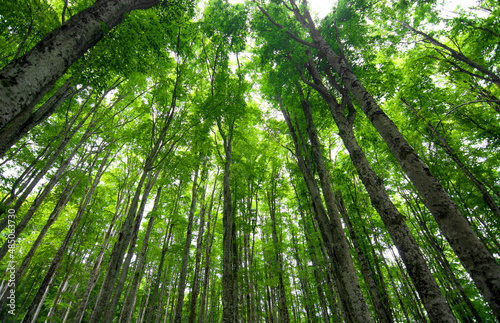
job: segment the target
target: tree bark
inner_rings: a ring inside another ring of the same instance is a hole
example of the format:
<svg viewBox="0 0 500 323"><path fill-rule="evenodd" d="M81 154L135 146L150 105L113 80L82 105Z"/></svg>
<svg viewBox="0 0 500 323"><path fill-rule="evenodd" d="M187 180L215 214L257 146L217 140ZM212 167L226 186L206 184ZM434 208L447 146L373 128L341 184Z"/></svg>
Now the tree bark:
<svg viewBox="0 0 500 323"><path fill-rule="evenodd" d="M68 99L71 95L75 95L77 92L70 93L71 91L71 83L74 79L70 78L56 91L56 93L52 96L38 109L33 114L30 110L25 110L21 113L17 114L10 122L9 124L2 128L0 128L0 138L3 138L0 142L0 157L2 157L5 153L34 127L44 121L58 109L66 99Z"/></svg>
<svg viewBox="0 0 500 323"><path fill-rule="evenodd" d="M195 263L195 270L193 280L192 289L189 312L188 323L194 323L196 319L196 314L197 302L199 291L199 285L200 265L202 253L202 247L203 237L205 222L205 214L207 206L205 202L205 187L201 198L200 220L197 241ZM207 221L210 222L210 216ZM212 200L213 198L213 192L212 194Z"/></svg>
<svg viewBox="0 0 500 323"><path fill-rule="evenodd" d="M83 119L72 129L73 126L86 103L90 99L90 95L89 95L77 112L66 124L56 137L61 137L62 138L54 152L49 155L45 153L50 150L48 145L30 166L33 170L30 180L24 182L22 194L18 198L16 202L12 208L17 212L39 182L47 173L53 165L58 157L63 153L67 145L77 132L85 123L89 117L94 115L95 111L95 107L91 108ZM20 192L16 192L16 188L20 185L23 180L20 179L27 173L25 171L18 180L14 183L9 196L5 201L5 205L9 206L16 198ZM36 171L36 163L37 159L46 160L45 164L40 171ZM7 218L6 216L0 224L0 232L7 226ZM87 128L86 133L90 130Z"/></svg>
<svg viewBox="0 0 500 323"><path fill-rule="evenodd" d="M408 104L406 101L402 100L405 105L412 110L417 117L423 121L432 132L432 134L436 136L441 143L440 146L442 146L447 154L457 165L464 173L474 184L481 193L482 197L486 204L496 216L499 221L500 219L500 207L496 203L492 195L488 191L485 185L480 181L474 175L461 160L458 156L453 148L449 144L445 137L435 128L427 121L421 116L417 112L414 107Z"/></svg>
<svg viewBox="0 0 500 323"><path fill-rule="evenodd" d="M329 106L333 118L338 127L340 136L359 175L370 197L371 203L379 214L401 256L431 320L437 322L457 322L425 261L418 245L411 233L402 216L390 199L381 180L371 167L362 149L358 144L353 131L353 124L355 116L355 110L346 93L343 98L349 109L349 116L345 116L344 109L329 92L323 84L313 62L309 60L308 69L316 84L308 83L317 89ZM316 133L309 102L302 98L302 106L310 134L311 141L319 145L319 140ZM340 92L346 92L341 87ZM374 296L373 301L379 301ZM381 308L380 303L377 308Z"/></svg>
<svg viewBox="0 0 500 323"><path fill-rule="evenodd" d="M31 112L35 106L66 71L75 62L86 52L101 40L104 35L104 27L109 30L119 24L125 14L137 9L147 9L157 4L159 0L98 0L95 4L73 16L68 21L45 36L36 46L23 56L11 62L0 71L0 127L6 126L18 113L27 111Z"/></svg>
<svg viewBox="0 0 500 323"><path fill-rule="evenodd" d="M131 322L132 316L133 315L136 301L136 297L140 282L143 274L148 244L155 218L155 213L157 210L161 194L162 187L159 187L156 195L153 209L150 217L148 223L148 225L144 239L142 249L137 261L138 262L135 271L130 291L127 297L120 315L120 322Z"/></svg>
<svg viewBox="0 0 500 323"><path fill-rule="evenodd" d="M126 206L120 210L120 206L123 200L123 197L126 193L126 189L127 188L123 187L123 193L119 192L118 194L117 203L114 215L112 219L100 248L99 254L97 256L85 290L74 317L74 323L80 323L82 320L85 313L90 295L97 282L99 277L99 273L104 255L104 252L109 248L108 240L114 236L113 228L115 223L120 217L125 210ZM128 201L123 204L128 205Z"/></svg>
<svg viewBox="0 0 500 323"><path fill-rule="evenodd" d="M36 321L39 311L37 310L40 304L42 304L53 282L57 270L66 251L68 245L85 212L85 211L93 196L95 190L100 181L101 177L109 165L106 165L111 151L109 149L102 161L95 177L92 182L92 172L89 172L88 185L85 196L82 200L77 213L66 236L53 259L39 288L28 309L28 310L23 319L22 323L32 323ZM96 158L97 160L98 155L97 153Z"/></svg>
<svg viewBox="0 0 500 323"><path fill-rule="evenodd" d="M474 232L461 212L429 169L408 143L395 124L382 110L351 69L345 59L335 53L316 28L308 11L305 9L305 18L299 11L295 4L294 9L295 16L309 31L310 35L314 41L314 45L324 56L331 68L339 74L343 83L358 103L365 114L386 143L389 149L422 197L427 208L431 211L443 234L489 305L496 317L500 320L500 266Z"/></svg>
<svg viewBox="0 0 500 323"><path fill-rule="evenodd" d="M283 262L281 254L281 249L279 245L278 237L276 227L276 195L278 175L276 169L273 169L271 174L270 183L270 187L267 193L269 211L270 213L272 228L272 236L274 247L274 259L277 266L278 271L279 293L279 316L280 322L289 323L290 321L285 288L283 280Z"/></svg>
<svg viewBox="0 0 500 323"><path fill-rule="evenodd" d="M235 271L233 257L234 257L233 246L234 241L233 222L233 207L231 195L230 180L230 169L232 158L232 142L233 130L235 119L230 122L228 134L224 135L220 121L217 123L223 138L225 155L223 187L223 263L222 286L222 304L223 308L222 323L234 323L234 315L236 310L234 302L234 281Z"/></svg>
<svg viewBox="0 0 500 323"><path fill-rule="evenodd" d="M113 321L118 303L124 288L130 265L133 256L135 252L135 248L140 227L143 217L147 201L148 203L149 194L157 179L159 174L159 169L153 174L149 175L142 197L140 206L134 223L132 235L130 239L127 256L122 266L120 276L113 292L113 297L104 316L104 322L109 323Z"/></svg>
<svg viewBox="0 0 500 323"><path fill-rule="evenodd" d="M345 224L348 229L351 239L357 254L364 280L368 286L371 297L373 303L373 307L377 315L379 322L389 323L393 322L392 314L390 310L382 301L382 297L372 272L369 265L368 260L361 247L358 236L353 227L346 208L340 191L338 191L336 198L339 208L339 210L343 218Z"/></svg>
<svg viewBox="0 0 500 323"><path fill-rule="evenodd" d="M16 240L26 227L34 214L51 191L52 189L62 177L66 169L74 157L81 147L88 139L93 134L94 126L91 121L91 123L85 132L82 136L80 140L77 144L72 150L67 158L65 159L39 195L37 196L28 210L16 227L14 234ZM8 251L8 241L6 241L0 250L0 260L3 259Z"/></svg>
<svg viewBox="0 0 500 323"><path fill-rule="evenodd" d="M187 267L189 259L189 251L191 246L192 234L192 230L194 219L194 213L196 208L197 200L198 177L199 169L199 163L196 168L193 181L192 192L192 197L188 221L188 225L186 233L186 238L183 255L178 288L177 292L178 296L174 319L173 321L176 323L180 323L182 318L182 312L187 273Z"/></svg>
<svg viewBox="0 0 500 323"><path fill-rule="evenodd" d="M32 245L29 251L23 260L22 264L17 268L15 275L15 281L19 282L21 278L32 259L37 249L40 245L46 233L50 227L56 220L63 209L66 205L73 194L74 190L80 182L78 179L75 183L68 182L62 192L53 211L52 212L49 217L43 228L38 235L36 240ZM3 297L5 294L5 289L2 294L2 299L0 303L0 308L4 308L7 299Z"/></svg>
<svg viewBox="0 0 500 323"><path fill-rule="evenodd" d="M319 176L327 210L325 210L318 188L313 177L311 169L305 164L303 155L300 148L296 132L296 128L292 125L288 112L281 108L294 142L297 161L302 173L310 193L317 218L320 230L328 250L337 275L341 283L339 294L345 312L343 316L347 321L360 322L370 322L372 321L355 272L354 266L345 234L342 228L337 207L336 206L330 181L320 153L318 155L319 147L312 145L315 165L318 169Z"/></svg>
<svg viewBox="0 0 500 323"><path fill-rule="evenodd" d="M208 218L209 218L206 237L205 259L204 276L204 281L202 293L201 300L200 310L198 323L203 323L207 322L207 317L208 311L206 310L208 307L208 288L210 275L211 263L211 253L212 245L214 240L215 232L215 226L217 222L217 216L214 217L212 233L210 235L210 221L212 213L213 202L214 192L215 194L216 180L214 186L212 193L211 200L208 212ZM217 206L217 210L214 214L218 214L219 207L222 194L219 194L219 200ZM219 173L218 169L217 176Z"/></svg>

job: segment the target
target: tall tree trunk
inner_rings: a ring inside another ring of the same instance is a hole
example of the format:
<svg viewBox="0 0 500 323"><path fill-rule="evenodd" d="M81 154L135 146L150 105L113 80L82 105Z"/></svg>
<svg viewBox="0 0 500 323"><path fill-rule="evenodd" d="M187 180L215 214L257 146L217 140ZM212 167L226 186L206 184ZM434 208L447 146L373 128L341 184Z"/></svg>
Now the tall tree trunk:
<svg viewBox="0 0 500 323"><path fill-rule="evenodd" d="M368 286L374 309L377 315L379 322L384 322L386 323L393 322L392 314L389 308L383 303L381 294L373 276L373 272L370 268L368 260L361 247L358 236L353 227L351 222L340 191L338 191L336 197L340 212L343 218L345 224L348 230L353 244L357 254L364 280Z"/></svg>
<svg viewBox="0 0 500 323"><path fill-rule="evenodd" d="M37 249L40 245L46 233L50 227L56 220L63 209L73 194L74 190L80 182L80 180L77 180L73 183L67 182L65 187L62 192L53 211L50 215L46 223L38 235L36 240L32 245L29 251L23 260L22 264L17 268L15 275L15 281L19 282L21 278L31 261ZM0 303L0 308L4 308L7 299L4 297L6 289L2 292L2 299Z"/></svg>
<svg viewBox="0 0 500 323"><path fill-rule="evenodd" d="M85 313L91 292L95 286L98 280L101 266L104 257L104 253L109 246L108 242L114 235L113 229L115 224L118 220L122 214L122 212L126 212L125 208L129 201L128 199L126 203L123 203L124 207L120 210L120 206L122 203L124 194L130 194L126 190L125 186L121 189L123 189L123 193L118 192L118 196L114 215L112 220L109 226L103 241L100 247L100 251L95 260L94 266L89 278L87 285L74 317L74 323L80 323L82 320Z"/></svg>
<svg viewBox="0 0 500 323"><path fill-rule="evenodd" d="M483 199L488 206L498 219L500 220L500 208L495 201L492 196L488 191L485 185L480 181L474 175L460 159L453 148L449 144L444 136L440 134L440 132L421 116L417 113L416 109L407 103L403 100L401 101L414 112L417 117L423 121L432 132L431 134L436 136L444 149L446 153L457 165L464 173L474 184L481 193Z"/></svg>
<svg viewBox="0 0 500 323"><path fill-rule="evenodd" d="M3 202L8 206L19 196L16 202L12 208L17 212L39 182L47 173L52 167L56 160L60 157L67 145L77 132L85 123L89 117L94 118L95 109L96 107L91 108L83 119L73 128L73 126L86 103L90 98L90 94L81 106L80 104L79 111L74 115L54 139L60 137L61 139L58 146L50 156L45 155L45 151L51 151L48 145L33 163L33 172L28 181L23 183L24 188L21 195L15 191L16 187L22 182L21 178L24 174L14 183L10 196ZM42 169L38 172L35 164L37 159L44 160L45 163ZM0 224L0 232L7 226L7 216ZM87 135L89 132L91 127L89 126L85 132ZM79 142L83 144L84 140Z"/></svg>
<svg viewBox="0 0 500 323"><path fill-rule="evenodd" d="M279 245L278 237L276 227L276 195L278 175L276 169L273 169L271 174L270 185L270 191L267 192L268 204L271 219L272 227L272 236L275 252L274 254L275 258L275 262L278 268L279 298L279 314L280 322L289 323L290 319L288 309L286 295L283 278L283 262L281 254L281 249Z"/></svg>
<svg viewBox="0 0 500 323"><path fill-rule="evenodd" d="M370 197L371 203L380 215L390 235L400 254L431 319L437 322L456 322L449 306L443 296L425 261L416 241L413 237L402 216L390 199L386 192L382 181L372 169L362 149L358 144L353 131L353 124L355 116L355 111L345 90L340 87L340 92L345 94L343 100L347 105L350 112L346 118L343 108L328 91L322 82L313 62L309 60L308 68L315 83L310 85L315 87L329 105L332 116L338 127L341 138L348 151L352 161ZM309 103L302 94L302 107L308 126L311 141L319 146L319 139L316 132ZM380 298L376 297L378 289L373 288L373 301L378 303ZM391 318L385 313L378 313L387 319ZM380 304L374 305L377 309L381 309ZM316 154L321 154L319 148ZM369 279L370 275L365 277Z"/></svg>
<svg viewBox="0 0 500 323"><path fill-rule="evenodd" d="M314 43L307 43L299 39L294 39L302 43L318 49L325 58L331 68L338 73L343 83L358 103L365 114L386 143L389 149L422 197L426 206L430 210L444 235L463 265L470 275L497 318L500 320L500 266L474 232L458 208L436 178L431 173L429 169L408 143L395 124L378 105L375 100L352 71L342 53L340 56L335 53L316 27L308 10L304 8L304 15L300 11L294 0L290 0L295 17L308 31ZM266 11L262 10L278 28L284 28L272 20ZM338 47L343 46L338 39Z"/></svg>
<svg viewBox="0 0 500 323"><path fill-rule="evenodd" d="M146 321L150 322L155 314L156 299L158 291L159 285L163 271L163 267L165 259L166 254L168 250L172 236L172 231L175 224L173 221L169 224L168 234L166 234L163 242L162 253L159 266L158 267L158 272L155 280L155 284L152 291L151 296L150 305L147 310L145 317ZM177 195L176 200L172 209L170 213L171 216L177 212L179 204L179 200L181 196L182 192L182 181L180 181ZM155 322L158 323L160 318L161 306L158 306ZM159 303L161 304L162 298L160 295ZM164 287L162 284L162 295L163 293ZM166 275L168 271L168 266L165 274ZM162 280L165 281L165 278Z"/></svg>
<svg viewBox="0 0 500 323"><path fill-rule="evenodd" d="M311 302L309 298L311 294L308 283L307 271L304 267L302 263L302 258L299 253L298 244L295 237L293 229L291 232L292 242L294 250L294 257L297 264L298 280L299 278L300 289L302 292L302 305L304 308L306 313L307 321L310 322L312 318L313 314L310 305Z"/></svg>
<svg viewBox="0 0 500 323"><path fill-rule="evenodd" d="M132 258L135 252L135 248L140 227L143 217L144 212L149 196L150 192L156 181L159 174L159 169L153 174L149 175L142 197L140 206L135 220L132 234L129 245L127 256L122 266L120 276L114 290L112 299L104 316L104 322L108 323L112 323L116 310L116 308L121 297L129 269Z"/></svg>
<svg viewBox="0 0 500 323"><path fill-rule="evenodd" d="M80 140L70 153L69 155L61 164L54 175L53 175L40 194L36 197L34 201L26 213L16 227L14 234L16 240L26 227L34 214L51 191L52 189L62 177L66 169L70 164L73 158L82 146L90 137L93 133L94 128L91 122L91 124ZM0 260L3 259L8 251L8 241L6 241L0 250Z"/></svg>
<svg viewBox="0 0 500 323"><path fill-rule="evenodd" d="M427 207L432 213L442 232L445 236L466 270L468 271L477 286L499 320L500 318L500 267L492 256L478 238L461 213L444 189L399 131L396 126L380 108L372 97L353 73L349 69L346 62L335 54L322 38L317 42L333 68L338 71L347 87L389 147L403 169L422 196Z"/></svg>
<svg viewBox="0 0 500 323"><path fill-rule="evenodd" d="M213 223L212 227L213 227L212 233L210 235L210 221L212 214L213 200L216 184L216 180L214 183L214 188L212 192L211 200L208 212L208 218L209 218L206 237L205 259L204 276L204 280L202 293L201 300L200 311L198 323L203 323L207 322L207 317L208 313L207 309L209 304L208 303L208 287L210 282L211 256L211 252L215 234L215 228L217 221L217 216L214 217ZM217 207L215 214L218 214L222 194L219 194L219 197ZM217 174L218 176L219 172L218 170Z"/></svg>
<svg viewBox="0 0 500 323"><path fill-rule="evenodd" d="M0 142L0 158L15 144L33 128L44 121L70 97L79 92L77 91L70 93L72 88L71 85L73 79L69 78L42 106L33 113L28 110L26 110L16 115L9 125L0 129L0 138L3 138Z"/></svg>
<svg viewBox="0 0 500 323"><path fill-rule="evenodd" d="M197 240L196 252L195 263L195 270L193 279L191 296L188 323L194 323L196 318L196 314L197 302L199 291L199 279L200 265L202 253L202 247L203 237L205 222L205 214L207 205L205 203L205 187L202 193L201 201L200 202L201 206L200 215L200 220L198 233ZM210 221L210 217L208 220Z"/></svg>
<svg viewBox="0 0 500 323"><path fill-rule="evenodd" d="M341 315L349 322L370 322L372 321L357 278L346 237L341 225L338 210L335 204L333 193L327 172L322 164L322 155L315 154L314 158L315 164L320 174L320 179L326 204L328 207L328 214L323 205L320 193L312 174L311 167L306 165L299 143L297 135L301 131L293 125L287 111L282 107L282 112L294 142L297 161L302 173L312 200L319 227L337 275L341 284L339 294L345 312ZM277 99L281 102L281 98Z"/></svg>
<svg viewBox="0 0 500 323"><path fill-rule="evenodd" d="M138 182L134 196L121 230L118 236L118 240L115 244L112 251L104 279L89 322L97 323L101 321L101 317L104 312L113 291L118 273L121 267L126 248L128 245L132 235L133 227L132 225L136 215L141 190L148 173L146 170L143 170L141 177Z"/></svg>
<svg viewBox="0 0 500 323"><path fill-rule="evenodd" d="M188 221L188 225L186 233L186 239L185 243L179 282L178 288L177 292L178 296L174 319L173 321L176 323L180 323L182 318L182 312L187 273L187 269L189 258L189 251L191 246L192 234L192 230L194 219L194 213L196 208L197 200L198 177L199 169L199 162L195 171L193 182L192 191L192 197ZM201 161L201 154L200 156L200 163Z"/></svg>
<svg viewBox="0 0 500 323"><path fill-rule="evenodd" d="M227 134L223 136L225 156L224 168L223 191L223 263L222 286L222 304L223 308L222 323L233 323L236 309L236 304L234 304L234 286L235 272L233 254L234 245L233 218L233 207L231 195L230 180L230 169L232 157L232 142L233 130L235 119L230 122L229 130ZM218 121L218 126L221 133L223 133L220 121Z"/></svg>
<svg viewBox="0 0 500 323"><path fill-rule="evenodd" d="M7 125L19 113L27 111L31 112L35 106L52 87L60 77L64 75L70 66L80 58L86 52L101 40L104 35L103 24L108 29L112 29L121 22L125 14L137 9L147 9L157 4L159 0L100 0L90 7L81 11L72 17L65 23L48 34L32 49L26 54L11 62L0 71L0 77L2 81L0 85L0 127Z"/></svg>
<svg viewBox="0 0 500 323"><path fill-rule="evenodd" d="M85 212L85 211L93 196L95 190L100 181L101 177L109 165L106 165L111 151L108 150L100 165L95 177L92 182L92 172L89 172L89 176L85 196L82 200L74 220L73 221L70 228L67 233L65 238L58 250L51 263L42 282L23 319L22 323L32 323L36 322L38 313L37 309L43 302L53 282L57 270L66 251L68 245ZM97 153L94 163L95 164L100 153Z"/></svg>
<svg viewBox="0 0 500 323"><path fill-rule="evenodd" d="M155 200L151 215L148 222L148 226L146 232L143 242L142 250L138 258L136 267L132 282L130 291L125 301L120 317L119 322L131 322L134 311L136 300L136 296L143 273L146 259L146 255L148 248L148 242L150 237L154 222L155 218L155 212L157 211L162 189L161 185L158 189Z"/></svg>

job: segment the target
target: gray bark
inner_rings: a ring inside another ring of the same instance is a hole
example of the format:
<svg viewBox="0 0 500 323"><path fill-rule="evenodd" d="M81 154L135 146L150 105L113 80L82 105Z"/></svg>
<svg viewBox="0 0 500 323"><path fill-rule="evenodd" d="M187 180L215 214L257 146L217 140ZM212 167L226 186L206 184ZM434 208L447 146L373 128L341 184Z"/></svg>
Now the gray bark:
<svg viewBox="0 0 500 323"><path fill-rule="evenodd" d="M186 233L186 239L185 243L183 256L179 282L177 293L178 293L178 297L177 302L174 319L174 322L180 323L182 318L182 310L183 306L187 272L187 267L189 259L189 251L191 246L192 234L192 230L194 219L194 213L196 208L197 200L197 185L199 169L199 164L195 171L193 182L192 191L192 197L188 221L188 225Z"/></svg>
<svg viewBox="0 0 500 323"><path fill-rule="evenodd" d="M458 156L454 150L449 144L445 137L435 128L421 116L417 112L414 108L403 100L401 101L414 112L417 117L423 121L432 132L432 134L436 136L444 149L447 155L452 158L452 159L477 188L480 191L485 202L498 219L500 219L500 207L496 203L493 197L489 192L484 184L480 181L474 175L461 160Z"/></svg>
<svg viewBox="0 0 500 323"><path fill-rule="evenodd" d="M142 189L145 181L148 174L153 168L161 149L165 146L165 137L173 119L176 107L176 102L177 88L180 76L180 72L178 71L175 85L172 97L170 108L166 116L160 131L158 137L150 151L144 163L142 174L138 182L135 193L129 208L117 241L114 246L110 258L102 286L99 292L96 303L89 322L96 323L100 322L102 316L108 303L107 300L111 297L119 271L122 265L123 257L131 240L133 233L133 224L136 217ZM160 162L164 161L167 155L165 155ZM170 148L176 143L174 142Z"/></svg>
<svg viewBox="0 0 500 323"><path fill-rule="evenodd" d="M51 191L52 189L62 177L66 169L80 148L90 137L93 133L94 127L95 125L91 122L85 133L82 136L80 140L70 153L68 157L63 161L61 165L56 172L51 178L40 194L36 197L34 201L26 213L16 227L14 234L16 240L21 233L26 227L34 214ZM8 251L8 241L6 241L0 250L0 260L3 259Z"/></svg>
<svg viewBox="0 0 500 323"><path fill-rule="evenodd" d="M104 316L104 321L109 323L113 321L116 309L124 287L132 258L135 252L135 248L140 227L147 201L151 190L154 185L159 174L159 170L157 170L155 174L149 174L147 182L142 197L141 202L134 224L131 238L130 239L127 256L122 266L120 276L113 292L113 297Z"/></svg>
<svg viewBox="0 0 500 323"><path fill-rule="evenodd" d="M207 318L208 296L208 288L210 275L211 261L211 250L214 239L215 231L215 226L217 222L217 216L214 217L213 228L211 235L210 232L210 221L212 212L213 202L214 192L215 194L216 180L214 183L214 188L212 192L211 200L208 212L208 218L209 218L206 237L205 261L204 276L204 281L202 293L201 300L200 310L198 323L202 323L207 322ZM218 214L218 212L222 195L220 193L219 200L217 210L214 214ZM219 172L218 169L217 176Z"/></svg>
<svg viewBox="0 0 500 323"><path fill-rule="evenodd" d="M74 317L74 323L80 323L82 320L85 313L90 295L97 282L99 277L99 273L104 256L104 252L108 249L109 245L108 240L112 238L114 234L113 230L115 222L118 220L124 210L125 207L120 210L120 205L123 200L123 197L125 193L123 189L123 193L119 192L115 212L112 220L109 226L103 241L101 245L99 253L96 258L93 269L91 273L85 290L81 300L77 308L77 311ZM125 203L126 205L129 203Z"/></svg>
<svg viewBox="0 0 500 323"><path fill-rule="evenodd" d="M11 121L17 114L27 111L31 112L35 106L67 70L75 62L89 49L99 42L104 35L103 25L111 29L120 23L125 14L137 9L147 9L157 4L159 0L98 0L95 4L73 16L68 21L45 36L36 46L23 56L11 62L0 71L0 128Z"/></svg>
<svg viewBox="0 0 500 323"><path fill-rule="evenodd" d="M442 294L425 261L418 245L411 233L402 216L390 199L381 180L371 167L362 149L356 140L353 130L353 124L355 116L355 110L346 94L343 98L349 109L349 116L345 116L344 109L328 91L323 84L313 62L309 60L308 68L316 84L308 83L315 87L329 105L332 116L339 129L339 133L353 163L369 195L372 204L379 214L402 258L413 282L431 319L436 322L456 322L449 306ZM302 105L306 120L314 142L318 141L310 109L309 103L303 99ZM374 301L380 301L375 296ZM342 93L345 89L339 89ZM380 303L377 308L381 308Z"/></svg>
<svg viewBox="0 0 500 323"><path fill-rule="evenodd" d="M281 254L281 249L279 245L278 237L276 227L276 200L277 180L277 176L276 169L273 169L271 175L270 184L270 188L268 192L267 191L268 205L271 219L272 229L272 237L275 251L274 256L278 271L279 305L279 314L280 322L289 323L290 319L289 314L286 297L286 293L283 280L283 260Z"/></svg>
<svg viewBox="0 0 500 323"><path fill-rule="evenodd" d="M221 132L224 144L225 158L224 168L223 191L223 264L222 287L222 304L223 308L222 323L230 323L235 322L234 316L236 311L236 304L234 304L234 288L235 270L233 260L233 245L234 241L233 222L233 206L231 197L230 178L230 169L232 158L232 140L234 124L234 118L230 123L227 135L223 135L222 127L219 119L217 123L220 132Z"/></svg>
<svg viewBox="0 0 500 323"><path fill-rule="evenodd" d="M163 272L163 267L165 259L166 254L170 245L170 241L172 237L172 231L175 223L170 223L170 227L167 234L165 235L162 250L162 254L158 268L158 272L155 280L155 284L152 291L150 305L147 310L145 317L146 321L150 322L155 312L156 300L158 290L161 279ZM177 212L179 204L179 199L182 193L182 181L180 181L177 195L177 199L171 211L170 215L174 214ZM158 306L155 322L159 323L161 316L159 313L161 313L161 306ZM161 305L162 298L160 295L159 302ZM164 289L164 285L162 285L162 294ZM165 276L168 271L168 267L165 273ZM162 280L165 281L165 278Z"/></svg>
<svg viewBox="0 0 500 323"><path fill-rule="evenodd" d="M62 243L53 259L39 288L28 309L28 310L23 319L22 323L35 323L39 312L38 308L43 302L53 282L57 270L66 251L67 247L83 216L87 207L90 202L103 174L109 165L106 165L111 151L108 150L100 165L95 177L92 181L92 172L89 172L89 176L85 196L81 201L79 208L70 228L67 233L65 238ZM94 163L95 164L98 157L97 153Z"/></svg>
<svg viewBox="0 0 500 323"><path fill-rule="evenodd" d="M188 323L194 323L196 318L196 314L197 302L199 291L199 285L200 265L202 253L202 247L203 237L205 222L205 214L207 205L205 203L205 187L202 193L201 202L200 217L199 228L197 237L194 275L193 279L191 297L190 301Z"/></svg>
<svg viewBox="0 0 500 323"><path fill-rule="evenodd" d="M56 160L64 151L67 145L77 132L85 123L89 117L95 113L95 107L91 108L84 118L72 129L72 128L78 117L81 113L83 108L90 98L91 93L80 107L78 111L67 123L64 128L56 137L60 137L62 138L57 147L52 154L46 156L46 151L49 147L47 146L32 164L33 172L31 176L29 177L28 182L24 182L22 193L19 197L20 192L15 189L21 184L22 178L26 172L15 182L9 196L5 201L5 205L9 205L14 201L17 196L19 196L16 202L12 208L17 212L39 182L51 168ZM36 171L35 166L37 159L46 160L46 161L43 167L40 171ZM0 223L0 231L6 228L7 222L7 217ZM86 133L88 133L88 127Z"/></svg>
<svg viewBox="0 0 500 323"><path fill-rule="evenodd" d="M305 9L305 16L301 15L297 7L294 13L303 26L307 28L316 48L323 54L331 68L336 71L341 78L343 83L358 103L365 114L386 143L389 149L422 197L426 206L433 215L443 234L489 305L496 317L500 320L500 266L485 246L476 235L459 209L451 199L439 182L432 174L427 166L408 143L395 124L382 110L351 69L345 59L335 53L316 28L308 11Z"/></svg>
<svg viewBox="0 0 500 323"><path fill-rule="evenodd" d="M328 174L324 166L321 154L318 154L318 147L313 147L314 161L320 176L320 180L327 210L324 207L319 190L313 177L311 169L305 164L303 155L300 148L296 132L296 128L292 125L290 117L287 111L282 107L282 112L287 123L294 142L297 161L302 173L312 200L319 227L335 269L336 275L340 281L339 294L344 310L343 316L347 321L358 322L370 322L372 321L356 275L347 240L340 221L340 216L336 206Z"/></svg>
<svg viewBox="0 0 500 323"><path fill-rule="evenodd" d="M5 153L34 127L47 119L62 103L72 95L76 94L76 92L70 94L72 78L70 78L57 90L55 94L48 99L42 106L33 113L29 110L25 110L18 114L4 127L0 129L0 138L3 138L0 142L0 157L2 157Z"/></svg>
<svg viewBox="0 0 500 323"><path fill-rule="evenodd" d="M358 236L353 227L342 197L339 190L336 197L337 202L339 205L339 210L347 227L353 244L356 251L365 282L368 286L371 297L373 303L373 307L377 315L379 322L384 322L386 323L393 322L392 314L389 307L386 307L382 301L382 297L369 266L368 260L363 251L358 240Z"/></svg>
<svg viewBox="0 0 500 323"><path fill-rule="evenodd" d="M162 187L159 187L156 196L151 216L149 220L141 251L137 261L138 262L136 266L130 291L127 297L120 315L120 322L131 322L134 311L136 301L136 297L137 293L144 269L148 244L155 218L155 213L157 210L161 194Z"/></svg>
<svg viewBox="0 0 500 323"><path fill-rule="evenodd" d="M72 195L75 189L81 181L77 180L76 182L72 183L68 182L62 192L54 209L50 215L47 221L35 240L20 266L17 269L15 275L15 281L19 282L26 269L30 263L37 249L40 245L46 233L50 227L56 220L63 209L68 202ZM0 308L4 308L7 299L3 297L6 294L2 294L2 299L0 303ZM5 290L2 292L5 293Z"/></svg>

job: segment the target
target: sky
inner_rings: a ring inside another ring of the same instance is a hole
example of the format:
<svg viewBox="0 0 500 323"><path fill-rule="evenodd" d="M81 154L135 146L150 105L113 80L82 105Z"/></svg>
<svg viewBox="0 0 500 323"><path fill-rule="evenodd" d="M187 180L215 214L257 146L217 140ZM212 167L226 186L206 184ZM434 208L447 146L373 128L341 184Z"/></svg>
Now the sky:
<svg viewBox="0 0 500 323"><path fill-rule="evenodd" d="M317 14L319 19L323 18L331 9L332 5L338 0L308 0L312 13ZM447 0L444 9L451 12L455 10L457 6L461 6L463 8L469 7L475 4L477 2L474 0Z"/></svg>
<svg viewBox="0 0 500 323"><path fill-rule="evenodd" d="M321 19L326 16L326 15L331 9L333 5L337 0L308 0L309 6L310 4L311 13L318 18ZM448 12L447 17L455 10L457 6L461 6L463 8L467 8L476 4L477 0L446 0L446 5L445 3L444 9ZM230 3L244 3L246 0L229 0ZM203 1L199 2L203 4Z"/></svg>

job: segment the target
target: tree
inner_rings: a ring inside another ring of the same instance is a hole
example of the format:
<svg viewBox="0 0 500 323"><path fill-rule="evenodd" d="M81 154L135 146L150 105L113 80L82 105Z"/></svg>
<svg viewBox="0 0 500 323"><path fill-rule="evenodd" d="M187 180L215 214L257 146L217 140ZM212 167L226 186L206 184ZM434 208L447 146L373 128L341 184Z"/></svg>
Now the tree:
<svg viewBox="0 0 500 323"><path fill-rule="evenodd" d="M58 321L89 322L372 322L489 322L498 317L494 284L500 253L499 191L500 140L498 104L499 90L491 73L498 75L498 4L488 0L448 18L432 1L340 1L321 18L312 17L306 1L267 1L233 4L223 0L212 0L194 14L192 3L182 2L146 2L131 0L101 0L92 5L83 0L54 2L26 0L23 7L9 2L0 7L0 67L20 66L51 40L84 26L75 22L98 8L121 8L113 23L105 21L94 29L95 43L57 73L42 94L26 93L26 108L1 129L0 166L0 256L0 320L8 322ZM75 43L73 39L49 49L56 51ZM118 11L102 13L108 18Z"/></svg>

